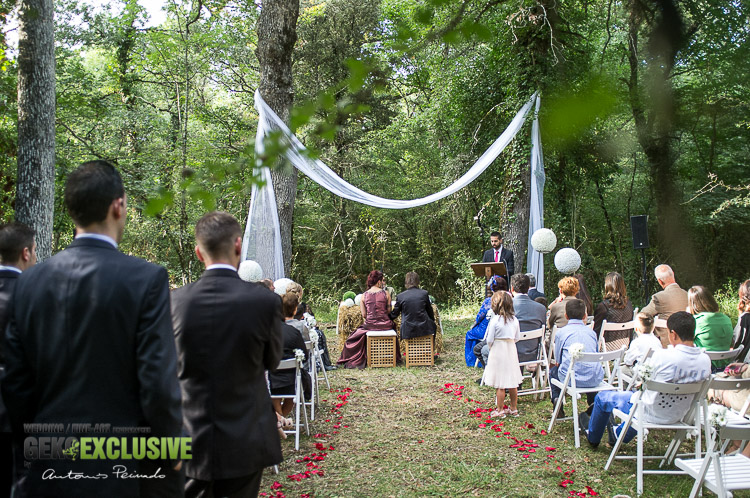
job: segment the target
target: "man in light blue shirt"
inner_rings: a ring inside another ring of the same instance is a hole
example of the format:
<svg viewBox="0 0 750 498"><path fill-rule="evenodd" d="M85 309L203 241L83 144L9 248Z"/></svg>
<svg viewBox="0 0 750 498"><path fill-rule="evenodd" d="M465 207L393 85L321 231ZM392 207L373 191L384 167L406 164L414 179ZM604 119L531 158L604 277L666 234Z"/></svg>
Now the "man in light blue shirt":
<svg viewBox="0 0 750 498"><path fill-rule="evenodd" d="M585 325L586 313L585 303L579 299L573 299L566 302L565 313L569 323L557 332L555 339L555 358L559 359L559 365L550 369L550 375L564 382L571 362L569 350L572 345L578 343L583 344L583 352L598 352L597 338L595 332ZM601 363L578 363L575 368L575 379L577 387L593 387L598 385L603 381L604 371ZM551 385L552 402L555 406L561 390L554 385Z"/></svg>

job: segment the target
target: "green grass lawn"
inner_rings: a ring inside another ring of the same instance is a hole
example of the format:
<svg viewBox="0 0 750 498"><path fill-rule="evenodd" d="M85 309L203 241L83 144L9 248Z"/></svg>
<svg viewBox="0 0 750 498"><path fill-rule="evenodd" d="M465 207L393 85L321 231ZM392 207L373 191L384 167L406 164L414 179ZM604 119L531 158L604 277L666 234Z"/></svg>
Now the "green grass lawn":
<svg viewBox="0 0 750 498"><path fill-rule="evenodd" d="M464 365L464 335L473 322L472 318L443 318L446 349L434 367L392 368L332 371L329 375L333 389L352 392L321 392L320 415L313 424L311 437L302 436L299 452L295 451L292 437L282 442L284 461L277 476L269 470L264 474L261 490L271 496L299 496L303 495L339 497L366 496L570 496L571 490L593 496L586 486L599 496L636 495L635 461L617 461L608 473L602 470L610 451L604 443L595 451L584 441L577 451L574 446L572 421L560 422L549 435L540 433L548 427L552 407L548 396L540 402L527 395L519 399L520 417L497 420L480 428L484 420L471 417L469 412L478 408L492 408L494 389L476 385L482 371ZM693 481L687 476L646 475L644 496L688 496ZM666 447L668 434L654 434L647 441L647 451ZM341 348L331 328L327 334L331 355L337 359ZM517 442L509 437L539 445L532 453L510 447ZM464 387L461 398L440 391L446 383ZM306 470L320 472L294 482L286 476L303 474ZM305 457L327 453L322 461L304 461ZM624 450L634 455L635 446L632 442ZM499 433L490 426L499 422L503 423ZM574 481L564 488L559 485L566 479ZM343 402L339 395L347 402L338 410L334 404ZM271 491L275 481L282 487Z"/></svg>

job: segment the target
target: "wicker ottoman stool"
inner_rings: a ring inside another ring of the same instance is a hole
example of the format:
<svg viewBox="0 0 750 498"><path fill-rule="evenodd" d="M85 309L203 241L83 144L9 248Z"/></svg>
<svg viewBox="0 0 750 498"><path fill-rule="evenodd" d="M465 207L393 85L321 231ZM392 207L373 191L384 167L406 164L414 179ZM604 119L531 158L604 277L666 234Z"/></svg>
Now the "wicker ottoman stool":
<svg viewBox="0 0 750 498"><path fill-rule="evenodd" d="M434 366L434 349L433 344L434 336L430 335L408 339L405 340L406 346L406 367L419 365L430 366Z"/></svg>
<svg viewBox="0 0 750 498"><path fill-rule="evenodd" d="M396 367L396 359L397 335L395 331L390 330L384 331L369 331L366 333L367 339L367 367Z"/></svg>

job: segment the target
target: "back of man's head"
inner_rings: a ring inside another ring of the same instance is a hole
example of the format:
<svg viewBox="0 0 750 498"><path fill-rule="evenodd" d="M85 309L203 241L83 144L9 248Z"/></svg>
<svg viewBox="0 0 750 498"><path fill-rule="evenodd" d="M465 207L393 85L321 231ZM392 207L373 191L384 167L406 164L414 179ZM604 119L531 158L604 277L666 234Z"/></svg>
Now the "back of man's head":
<svg viewBox="0 0 750 498"><path fill-rule="evenodd" d="M512 275L511 280L511 286L512 290L516 293L527 294L530 286L530 282L529 277L525 274L519 274L521 273Z"/></svg>
<svg viewBox="0 0 750 498"><path fill-rule="evenodd" d="M71 217L77 226L86 227L105 220L113 200L125 197L122 179L118 171L107 161L97 160L84 163L69 175L65 186L64 201Z"/></svg>
<svg viewBox="0 0 750 498"><path fill-rule="evenodd" d="M34 244L35 231L23 223L13 222L4 225L0 225L0 264L7 265L16 265L21 257L24 249L27 248L31 251Z"/></svg>
<svg viewBox="0 0 750 498"><path fill-rule="evenodd" d="M536 278L534 274L532 273L527 273L526 275L529 279L529 287L536 287Z"/></svg>
<svg viewBox="0 0 750 498"><path fill-rule="evenodd" d="M205 253L213 259L224 258L233 254L236 239L242 235L242 230L237 220L231 215L225 212L217 211L206 213L197 223L195 229L195 235L196 241L201 251Z"/></svg>
<svg viewBox="0 0 750 498"><path fill-rule="evenodd" d="M656 267L654 271L656 278L661 281L666 283L670 283L675 280L674 276L674 272L670 266L665 264L661 264Z"/></svg>
<svg viewBox="0 0 750 498"><path fill-rule="evenodd" d="M667 327L670 331L674 331L682 342L694 342L696 322L693 316L685 311L680 311L672 314L667 320Z"/></svg>
<svg viewBox="0 0 750 498"><path fill-rule="evenodd" d="M586 306L583 300L577 299L571 299L566 301L565 308L565 314L569 320L575 319L582 320L586 315Z"/></svg>
<svg viewBox="0 0 750 498"><path fill-rule="evenodd" d="M411 288L418 287L420 282L419 276L416 272L408 272L405 276L405 288L407 289Z"/></svg>

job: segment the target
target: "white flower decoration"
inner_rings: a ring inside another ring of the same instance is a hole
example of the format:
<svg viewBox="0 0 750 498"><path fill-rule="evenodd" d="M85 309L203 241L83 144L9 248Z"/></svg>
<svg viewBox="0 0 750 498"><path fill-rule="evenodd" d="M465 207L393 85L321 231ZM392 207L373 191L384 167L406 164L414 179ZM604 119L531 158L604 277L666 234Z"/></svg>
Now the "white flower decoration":
<svg viewBox="0 0 750 498"><path fill-rule="evenodd" d="M545 254L553 251L557 243L557 238L553 231L547 228L541 228L534 232L531 238L531 243L534 250L540 253Z"/></svg>
<svg viewBox="0 0 750 498"><path fill-rule="evenodd" d="M639 374L641 381L645 383L653 378L654 370L654 364L650 361L639 363L636 367L636 372Z"/></svg>
<svg viewBox="0 0 750 498"><path fill-rule="evenodd" d="M580 268L581 264L581 258L578 252L572 248L564 248L555 253L554 262L556 267L562 274L572 274Z"/></svg>
<svg viewBox="0 0 750 498"><path fill-rule="evenodd" d="M303 316L304 320L308 327L309 328L314 328L317 326L317 322L315 318L311 315L308 313L304 313Z"/></svg>
<svg viewBox="0 0 750 498"><path fill-rule="evenodd" d="M571 359L575 359L577 360L582 358L584 353L584 345L581 343L574 343L568 349Z"/></svg>
<svg viewBox="0 0 750 498"><path fill-rule="evenodd" d="M310 328L309 333L309 334L311 341L314 346L317 346L319 339L318 334L315 330L311 329Z"/></svg>
<svg viewBox="0 0 750 498"><path fill-rule="evenodd" d="M300 349L295 349L294 352L295 358L298 363L302 363L304 361L305 357L304 352Z"/></svg>
<svg viewBox="0 0 750 498"><path fill-rule="evenodd" d="M238 270L238 273L241 279L247 282L259 282L263 277L262 269L260 265L256 261L250 260L246 260L241 263Z"/></svg>
<svg viewBox="0 0 750 498"><path fill-rule="evenodd" d="M364 294L358 294L354 299L355 306L356 305L360 305L363 295Z"/></svg>
<svg viewBox="0 0 750 498"><path fill-rule="evenodd" d="M350 298L345 300L341 303L341 307L350 307L355 305L354 300L353 300Z"/></svg>
<svg viewBox="0 0 750 498"><path fill-rule="evenodd" d="M277 294L281 296L285 295L288 285L293 282L291 279L286 278L282 278L274 281L274 290Z"/></svg>
<svg viewBox="0 0 750 498"><path fill-rule="evenodd" d="M723 426L727 425L727 407L723 405L712 403L709 407L709 421L712 426L717 428Z"/></svg>

